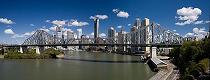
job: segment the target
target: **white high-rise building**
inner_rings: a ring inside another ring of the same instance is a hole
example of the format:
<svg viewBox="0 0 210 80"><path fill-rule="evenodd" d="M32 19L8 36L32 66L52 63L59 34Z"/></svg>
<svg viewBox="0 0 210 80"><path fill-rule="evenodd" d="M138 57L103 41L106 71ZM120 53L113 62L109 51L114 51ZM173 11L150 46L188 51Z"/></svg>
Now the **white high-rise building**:
<svg viewBox="0 0 210 80"><path fill-rule="evenodd" d="M150 28L149 27L150 23L148 18L146 18L142 21L141 25L140 30L141 28L140 37L140 43L143 44L150 44L149 35L150 37L149 32L150 34ZM142 47L142 50L146 52L144 53L150 53L150 47Z"/></svg>
<svg viewBox="0 0 210 80"><path fill-rule="evenodd" d="M115 35L116 31L112 26L109 30L108 28L108 38L111 40L115 41L116 39L116 35L115 37L116 33Z"/></svg>
<svg viewBox="0 0 210 80"><path fill-rule="evenodd" d="M148 35L150 30L149 29L149 20L150 19L146 18L142 21L142 24L140 28L140 43L143 44L149 44L149 39L148 41L149 36L150 35Z"/></svg>
<svg viewBox="0 0 210 80"><path fill-rule="evenodd" d="M116 40L116 30L112 27L111 26L108 30L108 39L110 43L114 44ZM109 48L108 46L109 50L114 51L116 50L116 46L113 47L109 46Z"/></svg>
<svg viewBox="0 0 210 80"><path fill-rule="evenodd" d="M67 40L74 39L74 35L73 31L67 31Z"/></svg>
<svg viewBox="0 0 210 80"><path fill-rule="evenodd" d="M56 42L55 43L59 44L64 42L63 28L62 26L56 26L56 30L55 34L54 38L55 36Z"/></svg>
<svg viewBox="0 0 210 80"><path fill-rule="evenodd" d="M118 33L118 38L117 36L118 39L117 40L118 44L126 44L126 32L122 30L119 32ZM125 51L126 51L126 47L124 46L120 46L119 45L118 50Z"/></svg>
<svg viewBox="0 0 210 80"><path fill-rule="evenodd" d="M80 39L81 39L82 33L82 29L77 29L77 38Z"/></svg>
<svg viewBox="0 0 210 80"><path fill-rule="evenodd" d="M131 39L131 44L137 44L138 40L137 41L138 37L138 30L136 26L133 26L131 29L130 34L130 39L131 37L130 41ZM133 47L132 45L131 50L133 52L134 52L138 50L138 47Z"/></svg>
<svg viewBox="0 0 210 80"><path fill-rule="evenodd" d="M58 38L62 38L62 27L61 26L57 26L56 29L56 35Z"/></svg>

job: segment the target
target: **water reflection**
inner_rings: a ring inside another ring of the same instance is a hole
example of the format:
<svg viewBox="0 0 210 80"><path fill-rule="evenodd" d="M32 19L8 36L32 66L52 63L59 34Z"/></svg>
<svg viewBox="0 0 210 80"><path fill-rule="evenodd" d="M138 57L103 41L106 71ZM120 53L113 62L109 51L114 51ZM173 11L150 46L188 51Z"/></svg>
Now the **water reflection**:
<svg viewBox="0 0 210 80"><path fill-rule="evenodd" d="M141 62L136 60L130 61L113 61L99 60L92 60L80 59L76 59L64 58L64 60L69 60L82 61L93 62L97 62L110 63L139 63Z"/></svg>
<svg viewBox="0 0 210 80"><path fill-rule="evenodd" d="M146 80L150 77L154 75L155 73L151 71L149 67L145 64L140 62L138 57L136 56L122 55L112 54L102 53L80 52L66 52L65 58L63 59L34 59L36 60L30 59L24 59L20 60L12 59L0 59L0 80L32 80L30 79L37 80L88 80Z"/></svg>

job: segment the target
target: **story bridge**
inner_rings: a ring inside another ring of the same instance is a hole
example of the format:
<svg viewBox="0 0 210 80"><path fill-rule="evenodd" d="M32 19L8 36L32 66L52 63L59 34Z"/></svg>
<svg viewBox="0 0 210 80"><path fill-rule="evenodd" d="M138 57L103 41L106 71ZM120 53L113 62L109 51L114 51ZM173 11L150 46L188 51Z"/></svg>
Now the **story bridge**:
<svg viewBox="0 0 210 80"><path fill-rule="evenodd" d="M131 33L124 36L119 40L115 38L111 37L103 38L97 37L99 38L86 38L86 37L78 39L72 38L65 39L54 36L48 33L43 30L37 30L33 35L29 37L20 45L5 45L2 47L20 47L20 52L23 53L24 49L22 48L32 47L36 47L37 50L36 51L39 55L40 53L40 47L46 47L67 46L97 46L120 47L145 47L143 48L150 47L174 47L181 46L183 41L183 37L174 32L170 31L165 29L159 25L154 23L153 23L148 26L144 28L139 29L140 31L138 32L146 32L142 34L135 32L133 33L138 37L134 37L134 39L131 35L132 32L129 32ZM150 30L145 30L148 29Z"/></svg>

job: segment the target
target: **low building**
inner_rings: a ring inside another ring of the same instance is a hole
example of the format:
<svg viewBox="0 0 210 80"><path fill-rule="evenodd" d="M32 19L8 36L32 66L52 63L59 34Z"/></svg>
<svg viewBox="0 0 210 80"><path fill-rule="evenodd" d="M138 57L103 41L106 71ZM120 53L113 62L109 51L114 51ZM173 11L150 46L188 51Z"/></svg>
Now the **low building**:
<svg viewBox="0 0 210 80"><path fill-rule="evenodd" d="M166 68L167 70L167 66L168 66L166 62L165 64L165 62L161 60L156 57L151 58L148 62L148 65L154 70L152 71L157 71L162 68Z"/></svg>

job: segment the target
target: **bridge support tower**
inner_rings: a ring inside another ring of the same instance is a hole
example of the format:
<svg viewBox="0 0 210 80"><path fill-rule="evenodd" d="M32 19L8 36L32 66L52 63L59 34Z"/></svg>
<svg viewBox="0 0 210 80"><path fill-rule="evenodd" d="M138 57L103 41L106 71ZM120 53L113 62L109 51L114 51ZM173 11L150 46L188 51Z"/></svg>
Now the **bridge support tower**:
<svg viewBox="0 0 210 80"><path fill-rule="evenodd" d="M44 47L42 46L36 46L35 50L36 48L36 53L38 54L42 54L40 53L44 51Z"/></svg>
<svg viewBox="0 0 210 80"><path fill-rule="evenodd" d="M23 48L21 46L19 52L22 53L23 53Z"/></svg>
<svg viewBox="0 0 210 80"><path fill-rule="evenodd" d="M157 57L157 47L151 47L151 58Z"/></svg>

